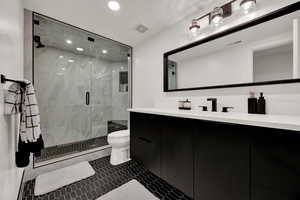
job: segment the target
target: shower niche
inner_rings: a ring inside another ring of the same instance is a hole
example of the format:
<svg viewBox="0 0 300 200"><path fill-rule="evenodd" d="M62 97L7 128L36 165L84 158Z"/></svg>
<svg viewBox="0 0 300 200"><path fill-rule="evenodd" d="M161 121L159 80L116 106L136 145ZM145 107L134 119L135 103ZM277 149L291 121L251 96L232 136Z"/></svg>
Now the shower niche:
<svg viewBox="0 0 300 200"><path fill-rule="evenodd" d="M42 152L41 156L34 159L36 164L53 159L59 159L65 156L88 150L108 148L107 137L108 133L116 130L127 129L127 125L128 117L127 110L130 105L130 86L128 78L131 67L131 47L73 26L33 12L32 17L32 46L33 50L32 65L25 65L25 77L33 81L36 92L40 110L42 134L45 142L45 148Z"/></svg>

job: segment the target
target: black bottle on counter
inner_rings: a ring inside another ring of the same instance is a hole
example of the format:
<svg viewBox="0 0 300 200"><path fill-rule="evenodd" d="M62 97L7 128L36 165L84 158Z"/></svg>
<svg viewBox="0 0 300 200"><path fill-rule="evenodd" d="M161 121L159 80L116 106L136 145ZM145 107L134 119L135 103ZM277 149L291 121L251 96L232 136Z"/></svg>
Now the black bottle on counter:
<svg viewBox="0 0 300 200"><path fill-rule="evenodd" d="M260 92L260 96L257 103L257 113L260 114L266 114L266 103L265 99L262 92L261 94Z"/></svg>
<svg viewBox="0 0 300 200"><path fill-rule="evenodd" d="M251 114L256 114L257 112L257 98L255 96L254 92L250 92L250 97L248 99L248 113Z"/></svg>

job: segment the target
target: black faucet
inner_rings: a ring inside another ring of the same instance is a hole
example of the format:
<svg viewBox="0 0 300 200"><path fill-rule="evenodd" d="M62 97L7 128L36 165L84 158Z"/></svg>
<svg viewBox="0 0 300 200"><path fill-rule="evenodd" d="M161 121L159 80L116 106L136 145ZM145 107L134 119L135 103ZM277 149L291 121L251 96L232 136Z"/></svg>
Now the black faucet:
<svg viewBox="0 0 300 200"><path fill-rule="evenodd" d="M212 112L217 112L217 99L215 98L208 98L207 101L212 101Z"/></svg>

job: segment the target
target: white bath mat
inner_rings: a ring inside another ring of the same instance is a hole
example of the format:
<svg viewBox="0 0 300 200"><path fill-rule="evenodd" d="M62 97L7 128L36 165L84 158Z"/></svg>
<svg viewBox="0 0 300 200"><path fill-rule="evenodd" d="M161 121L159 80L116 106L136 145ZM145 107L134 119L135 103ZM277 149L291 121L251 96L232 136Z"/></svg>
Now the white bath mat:
<svg viewBox="0 0 300 200"><path fill-rule="evenodd" d="M109 192L97 199L98 200L160 200L157 198L142 185L137 181L135 180L131 180L131 181Z"/></svg>
<svg viewBox="0 0 300 200"><path fill-rule="evenodd" d="M37 176L35 183L35 187L34 192L35 195L40 195L45 194L70 184L81 180L89 177L95 174L94 170L88 162L80 162L82 163L75 164L71 166L63 168Z"/></svg>

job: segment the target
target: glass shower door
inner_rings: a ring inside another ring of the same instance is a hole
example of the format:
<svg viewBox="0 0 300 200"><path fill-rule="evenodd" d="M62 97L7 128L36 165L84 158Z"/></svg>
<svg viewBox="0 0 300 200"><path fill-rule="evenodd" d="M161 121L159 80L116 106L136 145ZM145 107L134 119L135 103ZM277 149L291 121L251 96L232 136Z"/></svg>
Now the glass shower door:
<svg viewBox="0 0 300 200"><path fill-rule="evenodd" d="M91 136L91 109L88 103L87 93L91 90L91 66L86 59L80 58L82 56L64 52L54 49L49 48L47 49L35 49L35 65L40 67L35 67L35 72L34 81L41 114L41 126L46 148L59 145L73 143L78 141L85 140Z"/></svg>
<svg viewBox="0 0 300 200"><path fill-rule="evenodd" d="M108 147L107 136L110 132L125 129L127 129L128 115L127 109L129 101L128 88L128 74L130 63L130 58L131 48L125 45L119 43L85 31L34 13L34 33L33 69L26 68L27 73L32 71L32 77L27 76L26 78L33 79L39 104L40 110L42 134L45 142L45 148L42 152L41 156L35 158L34 164L43 165L43 161L53 160L54 159L63 160L64 156L96 148L100 150Z"/></svg>
<svg viewBox="0 0 300 200"><path fill-rule="evenodd" d="M60 99L64 102L64 133L61 139L61 144L65 144L72 143L85 140L91 138L91 110L90 105L91 71L91 67L88 63L88 61L84 59L79 55L74 58L74 62L69 63L68 68L65 72L65 92L64 99ZM58 144L59 140L55 143Z"/></svg>

